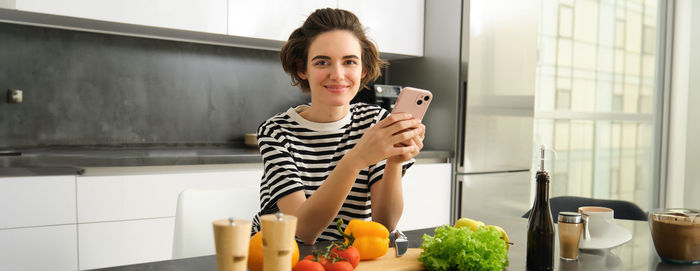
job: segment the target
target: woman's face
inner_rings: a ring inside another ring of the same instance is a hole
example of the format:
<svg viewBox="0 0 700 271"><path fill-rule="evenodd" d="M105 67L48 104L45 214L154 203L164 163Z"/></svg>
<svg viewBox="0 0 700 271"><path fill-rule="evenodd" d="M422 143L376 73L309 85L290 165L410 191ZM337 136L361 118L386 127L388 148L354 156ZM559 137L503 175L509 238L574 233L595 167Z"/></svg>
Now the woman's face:
<svg viewBox="0 0 700 271"><path fill-rule="evenodd" d="M308 81L311 93L312 105L321 105L325 107L342 106L348 105L359 89L364 73L362 69L361 56L362 51L359 41L350 31L340 30L334 30L318 35L312 42L308 51L308 57L306 64L306 71L298 73L300 77Z"/></svg>

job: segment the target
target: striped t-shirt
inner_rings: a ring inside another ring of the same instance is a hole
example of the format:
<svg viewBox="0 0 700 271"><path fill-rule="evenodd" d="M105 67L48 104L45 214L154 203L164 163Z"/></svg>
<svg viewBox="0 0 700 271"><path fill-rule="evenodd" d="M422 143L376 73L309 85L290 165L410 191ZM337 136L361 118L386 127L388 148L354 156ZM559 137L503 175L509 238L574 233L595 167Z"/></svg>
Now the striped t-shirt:
<svg viewBox="0 0 700 271"><path fill-rule="evenodd" d="M348 151L358 142L364 131L389 115L387 111L375 105L358 103L350 105L350 113L340 120L328 123L317 123L305 119L298 114L309 106L303 105L289 109L272 117L260 125L257 132L258 143L264 165L264 170L260 190L261 210L253 220L253 232L260 231L259 216L279 211L277 201L287 195L296 191L304 191L306 198L310 197L324 181L343 156ZM334 222L341 217L346 223L352 219L371 220L370 186L382 178L384 170L385 160L360 171ZM317 240L336 240L342 238L336 228L335 223L330 223ZM404 170L413 165L412 161L403 165Z"/></svg>

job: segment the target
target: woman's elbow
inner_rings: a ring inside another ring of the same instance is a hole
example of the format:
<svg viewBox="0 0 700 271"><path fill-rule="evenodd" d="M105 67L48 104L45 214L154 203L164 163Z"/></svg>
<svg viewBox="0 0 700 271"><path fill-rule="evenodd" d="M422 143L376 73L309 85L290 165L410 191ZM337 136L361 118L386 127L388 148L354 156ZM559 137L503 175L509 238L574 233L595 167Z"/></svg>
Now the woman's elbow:
<svg viewBox="0 0 700 271"><path fill-rule="evenodd" d="M303 242L305 244L309 245L313 245L316 241L318 237L319 234L314 234L304 233L297 231L297 238Z"/></svg>

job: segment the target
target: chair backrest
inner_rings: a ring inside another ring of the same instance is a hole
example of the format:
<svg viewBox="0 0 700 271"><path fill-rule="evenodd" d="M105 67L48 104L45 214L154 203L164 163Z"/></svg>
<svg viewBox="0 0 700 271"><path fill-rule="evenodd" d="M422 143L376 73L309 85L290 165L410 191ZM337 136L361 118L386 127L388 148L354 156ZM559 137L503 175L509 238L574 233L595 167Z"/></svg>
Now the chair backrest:
<svg viewBox="0 0 700 271"><path fill-rule="evenodd" d="M554 222L556 223L559 212L566 211L573 212L577 212L579 207L584 206L597 206L606 207L614 210L614 218L619 219L646 221L647 219L647 214L642 209L632 202L621 200L608 200L569 196L562 196L558 197L550 198L550 208ZM530 210L521 217L529 218Z"/></svg>
<svg viewBox="0 0 700 271"><path fill-rule="evenodd" d="M226 190L208 190L190 189L182 191L178 197L175 223L172 255L173 259L215 254L212 220L231 218L251 220L259 210L259 187L248 186L239 188Z"/></svg>

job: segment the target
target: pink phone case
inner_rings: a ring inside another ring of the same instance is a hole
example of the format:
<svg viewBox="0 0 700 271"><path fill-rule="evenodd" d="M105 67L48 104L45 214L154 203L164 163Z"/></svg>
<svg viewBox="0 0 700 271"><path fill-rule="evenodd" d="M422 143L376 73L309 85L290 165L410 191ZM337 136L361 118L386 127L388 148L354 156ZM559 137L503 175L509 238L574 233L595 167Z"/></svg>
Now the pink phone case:
<svg viewBox="0 0 700 271"><path fill-rule="evenodd" d="M432 99L432 94L430 91L426 90L409 87L404 87L400 92L395 104L392 110L392 114L395 113L410 113L414 118L422 120Z"/></svg>

